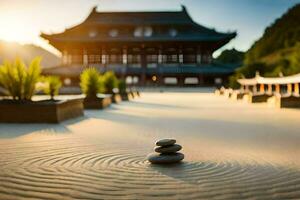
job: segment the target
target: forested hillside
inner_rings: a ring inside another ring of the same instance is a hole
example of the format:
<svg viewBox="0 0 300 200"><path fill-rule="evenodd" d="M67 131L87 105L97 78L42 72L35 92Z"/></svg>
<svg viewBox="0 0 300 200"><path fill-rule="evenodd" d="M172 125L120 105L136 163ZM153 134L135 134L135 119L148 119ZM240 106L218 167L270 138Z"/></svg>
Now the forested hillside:
<svg viewBox="0 0 300 200"><path fill-rule="evenodd" d="M268 27L266 29L262 37L252 45L252 46L246 53L244 61L243 67L239 68L236 73L231 79L231 86L236 86L236 79L243 75L246 77L253 77L256 71L259 71L261 75L268 76L278 76L279 73L283 73L285 75L289 75L297 73L300 73L300 4L298 4L290 9L290 10Z"/></svg>

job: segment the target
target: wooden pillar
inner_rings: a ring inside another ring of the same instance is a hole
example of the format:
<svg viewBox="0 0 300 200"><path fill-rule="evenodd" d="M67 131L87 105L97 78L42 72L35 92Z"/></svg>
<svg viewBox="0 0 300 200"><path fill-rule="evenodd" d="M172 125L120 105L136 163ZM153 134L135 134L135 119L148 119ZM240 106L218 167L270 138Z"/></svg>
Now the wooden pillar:
<svg viewBox="0 0 300 200"><path fill-rule="evenodd" d="M156 80L157 84L158 85L164 85L164 79L161 68L162 58L161 53L162 55L162 50L161 46L156 47L157 49L157 61L156 65L157 64L156 70L157 82Z"/></svg>
<svg viewBox="0 0 300 200"><path fill-rule="evenodd" d="M199 75L198 78L198 84L201 86L205 85L204 84L204 76L203 75Z"/></svg>
<svg viewBox="0 0 300 200"><path fill-rule="evenodd" d="M141 79L140 83L143 85L147 84L146 83L146 75L147 63L145 49L143 45L141 48Z"/></svg>
<svg viewBox="0 0 300 200"><path fill-rule="evenodd" d="M161 64L162 62L162 47L159 47L158 54L158 64Z"/></svg>
<svg viewBox="0 0 300 200"><path fill-rule="evenodd" d="M278 94L280 94L280 86L281 85L277 84L275 86L275 92Z"/></svg>
<svg viewBox="0 0 300 200"><path fill-rule="evenodd" d="M179 54L178 58L179 62L179 65L183 64L183 58L182 47L179 47Z"/></svg>
<svg viewBox="0 0 300 200"><path fill-rule="evenodd" d="M287 93L291 95L292 93L292 84L287 84Z"/></svg>
<svg viewBox="0 0 300 200"><path fill-rule="evenodd" d="M104 55L104 49L105 48L101 47L100 58L100 64L104 64L104 58L105 60Z"/></svg>
<svg viewBox="0 0 300 200"><path fill-rule="evenodd" d="M127 65L127 61L128 63L127 58L127 47L125 47L124 49L123 47L122 54L122 63L125 65Z"/></svg>
<svg viewBox="0 0 300 200"><path fill-rule="evenodd" d="M83 63L84 65L88 65L88 58L87 51L85 50L83 50Z"/></svg>
<svg viewBox="0 0 300 200"><path fill-rule="evenodd" d="M62 63L63 65L68 64L68 54L67 50L64 50L62 54Z"/></svg>
<svg viewBox="0 0 300 200"><path fill-rule="evenodd" d="M72 64L72 55L69 53L67 57L67 62L68 64Z"/></svg>
<svg viewBox="0 0 300 200"><path fill-rule="evenodd" d="M180 76L178 77L177 78L177 85L180 86L184 86L184 83L185 77Z"/></svg>
<svg viewBox="0 0 300 200"><path fill-rule="evenodd" d="M249 92L249 85L245 85L245 92Z"/></svg>
<svg viewBox="0 0 300 200"><path fill-rule="evenodd" d="M107 57L106 52L107 54L106 49L105 47L102 47L101 54L101 62L103 65L105 69L107 65Z"/></svg>
<svg viewBox="0 0 300 200"><path fill-rule="evenodd" d="M272 94L272 85L270 84L268 84L268 94Z"/></svg>
<svg viewBox="0 0 300 200"><path fill-rule="evenodd" d="M264 84L260 84L260 93L265 93L265 91Z"/></svg>
<svg viewBox="0 0 300 200"><path fill-rule="evenodd" d="M127 47L124 47L122 51L123 55L122 53L122 59L123 67L125 67L125 70L123 71L124 73L123 72L122 77L125 81L126 79L128 68L128 58Z"/></svg>
<svg viewBox="0 0 300 200"><path fill-rule="evenodd" d="M202 61L201 53L201 49L200 46L198 46L196 52L197 52L196 55L196 63L200 65Z"/></svg>
<svg viewBox="0 0 300 200"><path fill-rule="evenodd" d="M294 86L294 95L299 96L299 83L295 83Z"/></svg>
<svg viewBox="0 0 300 200"><path fill-rule="evenodd" d="M257 93L257 85L255 85L257 84L253 85L253 90L252 91L253 93Z"/></svg>

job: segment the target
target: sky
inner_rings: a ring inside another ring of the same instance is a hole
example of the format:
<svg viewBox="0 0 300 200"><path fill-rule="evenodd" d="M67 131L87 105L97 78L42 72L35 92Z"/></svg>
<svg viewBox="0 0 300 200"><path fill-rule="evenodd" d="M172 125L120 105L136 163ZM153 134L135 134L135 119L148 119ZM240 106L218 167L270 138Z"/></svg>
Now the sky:
<svg viewBox="0 0 300 200"><path fill-rule="evenodd" d="M142 11L181 10L181 5L185 5L193 20L198 23L222 32L237 31L238 36L228 44L214 54L215 57L224 49L228 49L235 48L239 50L245 51L250 48L254 41L261 37L265 28L271 24L292 6L300 2L300 0L50 0L0 0L0 40L12 41L19 42L23 44L32 43L40 46L50 51L59 55L59 52L49 45L46 41L39 37L41 32L48 33L56 33L64 31L66 28L71 27L80 23L86 18L94 6L98 6L97 11Z"/></svg>

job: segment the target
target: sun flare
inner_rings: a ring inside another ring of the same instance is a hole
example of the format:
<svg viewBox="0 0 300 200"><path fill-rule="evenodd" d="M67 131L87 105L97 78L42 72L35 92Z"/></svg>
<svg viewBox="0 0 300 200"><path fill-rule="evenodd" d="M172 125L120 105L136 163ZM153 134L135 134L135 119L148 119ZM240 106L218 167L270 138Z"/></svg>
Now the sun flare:
<svg viewBox="0 0 300 200"><path fill-rule="evenodd" d="M16 12L3 12L1 13L0 14L0 38L3 40L17 42L24 43L33 41L32 40L29 33L32 31L30 27L31 26L26 25L24 19L21 15Z"/></svg>

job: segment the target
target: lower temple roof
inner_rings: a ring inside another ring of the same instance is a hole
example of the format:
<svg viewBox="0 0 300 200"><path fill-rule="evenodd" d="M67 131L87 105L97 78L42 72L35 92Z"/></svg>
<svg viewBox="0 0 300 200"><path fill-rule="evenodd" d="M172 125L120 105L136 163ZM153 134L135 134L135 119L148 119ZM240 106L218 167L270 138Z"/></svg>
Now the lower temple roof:
<svg viewBox="0 0 300 200"><path fill-rule="evenodd" d="M173 75L171 74L178 75L183 74L198 75L202 74L206 75L213 74L230 74L234 72L234 67L226 66L218 64L211 64L196 66L192 66L187 64L185 65L183 64L179 66L168 66L160 65L155 68L146 68L146 74L151 75L155 74L168 75ZM55 75L69 77L79 77L82 71L88 67L77 64L79 65L74 64L74 65L59 66L51 68L47 68L43 70L43 74L51 75ZM107 67L98 64L96 65L90 65L96 68L101 72L105 72L106 71L111 70L118 74L134 74L138 75L142 73L143 69L136 67L127 67L123 65L110 65Z"/></svg>

